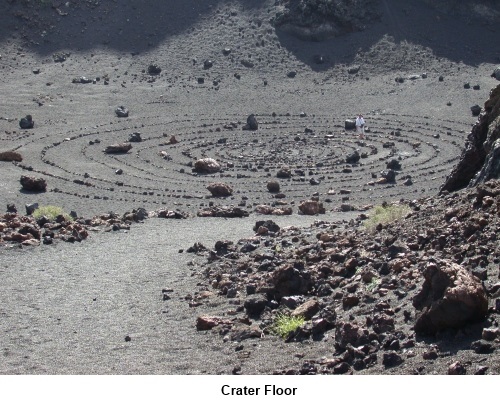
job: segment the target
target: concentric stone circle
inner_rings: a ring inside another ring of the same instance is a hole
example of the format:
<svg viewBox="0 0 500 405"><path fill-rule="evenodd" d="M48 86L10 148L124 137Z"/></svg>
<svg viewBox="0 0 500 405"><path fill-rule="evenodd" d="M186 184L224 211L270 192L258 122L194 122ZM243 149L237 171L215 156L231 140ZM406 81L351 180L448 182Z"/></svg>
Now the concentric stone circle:
<svg viewBox="0 0 500 405"><path fill-rule="evenodd" d="M378 112L366 115L367 127L367 140L359 140L354 132L344 130L345 117L322 114L255 114L259 122L258 131L242 130L246 117L230 115L220 118L209 116L180 116L167 119L162 116L147 116L140 119L127 118L117 119L88 128L72 129L60 133L46 132L44 136L35 131L18 140L19 148L43 145L37 161L28 168L47 177L50 191L83 198L125 203L131 206L142 205L149 209L159 206L169 206L191 211L210 205L238 205L251 209L257 205L296 204L315 195L331 210L338 209L341 204L352 204L355 209L371 204L401 199L412 199L435 192L451 170L460 155L468 124L454 121L436 120L428 116L415 116ZM194 160L206 157L215 158L223 167L219 173L203 175L192 171ZM126 141L132 132L141 132L142 142L134 142L128 154L104 154L105 146ZM378 184L380 173L393 158L402 164L394 183ZM215 181L228 183L234 190L233 197L213 198L205 187ZM270 193L266 186L271 179L280 182L280 194ZM357 164L348 164L344 158L356 150L362 156ZM278 171L284 167L290 168L291 178L277 178ZM180 142L168 144L172 134ZM409 176L412 182L404 183Z"/></svg>

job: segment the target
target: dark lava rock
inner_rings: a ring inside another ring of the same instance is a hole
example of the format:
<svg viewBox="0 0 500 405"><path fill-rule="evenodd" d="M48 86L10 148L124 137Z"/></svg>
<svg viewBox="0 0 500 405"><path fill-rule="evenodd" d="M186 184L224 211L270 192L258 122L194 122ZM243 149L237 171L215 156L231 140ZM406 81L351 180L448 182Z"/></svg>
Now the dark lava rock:
<svg viewBox="0 0 500 405"><path fill-rule="evenodd" d="M382 363L386 368L394 367L399 365L403 363L403 359L402 358L397 352L391 351L383 354L383 358Z"/></svg>
<svg viewBox="0 0 500 405"><path fill-rule="evenodd" d="M34 192L45 192L47 187L47 184L45 179L41 178L37 178L29 176L23 176L25 175L21 176L20 181L22 188L23 189L27 191Z"/></svg>
<svg viewBox="0 0 500 405"><path fill-rule="evenodd" d="M211 68L212 66L213 68L213 61L208 59L204 61L203 69L204 68L206 70Z"/></svg>
<svg viewBox="0 0 500 405"><path fill-rule="evenodd" d="M256 317L260 316L260 315L267 305L268 299L263 295L253 295L247 298L244 303L244 307L246 311L249 316Z"/></svg>
<svg viewBox="0 0 500 405"><path fill-rule="evenodd" d="M212 183L207 186L208 191L209 190L213 197L227 197L232 195L233 191L232 187L227 184L223 183Z"/></svg>
<svg viewBox="0 0 500 405"><path fill-rule="evenodd" d="M241 129L246 130L251 130L253 131L258 130L258 123L256 118L254 114L250 114L247 118L247 124Z"/></svg>
<svg viewBox="0 0 500 405"><path fill-rule="evenodd" d="M140 133L139 132L135 132L131 134L130 133L128 141L131 142L142 142L142 138Z"/></svg>
<svg viewBox="0 0 500 405"><path fill-rule="evenodd" d="M461 363L457 361L457 362L452 363L448 368L448 370L447 374L450 375L464 375L466 374L466 370L465 366Z"/></svg>
<svg viewBox="0 0 500 405"><path fill-rule="evenodd" d="M397 170L401 170L401 164L397 159L393 159L386 163L387 170L388 169Z"/></svg>
<svg viewBox="0 0 500 405"><path fill-rule="evenodd" d="M158 65L154 64L150 64L148 67L148 73L151 75L156 75L160 74L162 70Z"/></svg>
<svg viewBox="0 0 500 405"><path fill-rule="evenodd" d="M280 178L289 178L292 176L291 169L287 167L282 167L277 173L277 177Z"/></svg>
<svg viewBox="0 0 500 405"><path fill-rule="evenodd" d="M115 109L115 112L118 117L128 117L129 115L129 111L126 107L122 106L120 106Z"/></svg>
<svg viewBox="0 0 500 405"><path fill-rule="evenodd" d="M360 68L360 66L358 65L354 65L356 66L352 66L348 68L348 73L351 74L355 74L359 72Z"/></svg>
<svg viewBox="0 0 500 405"><path fill-rule="evenodd" d="M279 193L280 189L280 185L279 182L275 181L271 181L267 183L267 188L269 192L274 193Z"/></svg>
<svg viewBox="0 0 500 405"><path fill-rule="evenodd" d="M334 367L333 372L334 370L334 374L345 374L352 370L351 369L350 365L346 362L342 362L335 366Z"/></svg>
<svg viewBox="0 0 500 405"><path fill-rule="evenodd" d="M193 171L197 173L204 174L210 174L219 172L221 170L221 166L220 165L215 159L211 158L203 158L196 161L195 160Z"/></svg>
<svg viewBox="0 0 500 405"><path fill-rule="evenodd" d="M33 203L31 204L27 204L25 205L26 215L32 215L35 210L39 208L39 204L37 203Z"/></svg>
<svg viewBox="0 0 500 405"><path fill-rule="evenodd" d="M387 182L391 182L389 183L395 182L396 177L396 173L394 170L390 169L386 170L384 170L380 172L381 176L387 180Z"/></svg>
<svg viewBox="0 0 500 405"><path fill-rule="evenodd" d="M123 143L119 144L116 144L110 145L105 148L104 153L109 154L123 154L128 152L132 147L133 146L129 143Z"/></svg>
<svg viewBox="0 0 500 405"><path fill-rule="evenodd" d="M460 328L470 322L483 320L486 316L488 311L488 302L485 290L480 281L461 266L448 260L441 260L436 263L429 263L423 273L425 280L421 290L413 299L413 304L420 312L417 316L414 329L418 334L434 334L439 331L449 328Z"/></svg>
<svg viewBox="0 0 500 405"><path fill-rule="evenodd" d="M80 76L82 77L73 78L72 81L72 83L77 84L88 84L93 82L93 80L88 78L84 76Z"/></svg>
<svg viewBox="0 0 500 405"><path fill-rule="evenodd" d="M261 221L257 221L252 229L256 232L262 226L267 228L270 232L277 233L281 230L278 224L271 220L263 220Z"/></svg>
<svg viewBox="0 0 500 405"><path fill-rule="evenodd" d="M274 270L269 281L274 287L274 299L279 302L283 296L301 295L305 294L310 288L312 284L310 273L300 270L292 265L287 264Z"/></svg>
<svg viewBox="0 0 500 405"><path fill-rule="evenodd" d="M25 115L27 116L23 118L19 121L19 125L21 129L32 129L34 126L34 122L31 115Z"/></svg>
<svg viewBox="0 0 500 405"><path fill-rule="evenodd" d="M353 164L358 163L360 159L360 155L358 151L354 151L354 152L348 155L345 159L346 163Z"/></svg>
<svg viewBox="0 0 500 405"><path fill-rule="evenodd" d="M471 350L478 354L488 354L493 352L495 348L494 347L491 343L482 340L478 340L471 343Z"/></svg>
<svg viewBox="0 0 500 405"><path fill-rule="evenodd" d="M366 344L370 343L369 331L355 323L351 322L339 322L336 328L335 335L335 344L336 348L341 350L345 349L350 345L357 347Z"/></svg>
<svg viewBox="0 0 500 405"><path fill-rule="evenodd" d="M356 128L355 121L356 120L348 119L346 120L345 121L345 129L348 130L352 130Z"/></svg>
<svg viewBox="0 0 500 405"><path fill-rule="evenodd" d="M470 109L472 113L473 116L479 116L479 115L481 112L481 108L480 106L476 104L477 105L472 106Z"/></svg>

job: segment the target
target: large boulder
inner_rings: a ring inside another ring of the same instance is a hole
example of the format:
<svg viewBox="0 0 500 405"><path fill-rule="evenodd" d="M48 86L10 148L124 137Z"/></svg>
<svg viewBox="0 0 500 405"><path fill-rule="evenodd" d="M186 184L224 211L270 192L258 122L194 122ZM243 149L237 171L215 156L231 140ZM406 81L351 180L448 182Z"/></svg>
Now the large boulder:
<svg viewBox="0 0 500 405"><path fill-rule="evenodd" d="M498 146L497 142L500 137L500 85L499 85L491 91L489 99L484 103L484 110L479 116L478 120L467 137L464 149L457 165L446 179L444 183L441 187L440 192L448 191L452 192L468 186L471 187L492 178L499 178L499 159Z"/></svg>
<svg viewBox="0 0 500 405"><path fill-rule="evenodd" d="M30 176L23 176L25 175L21 176L20 181L23 190L24 190L32 192L45 192L47 187L47 184L45 179L41 178L37 178Z"/></svg>
<svg viewBox="0 0 500 405"><path fill-rule="evenodd" d="M0 152L0 161L4 161L11 162L15 161L17 162L21 162L23 159L21 154L15 151L6 151L4 152Z"/></svg>
<svg viewBox="0 0 500 405"><path fill-rule="evenodd" d="M471 322L483 320L487 316L488 310L488 301L486 292L480 280L461 266L448 260L441 260L437 262L429 263L423 273L425 279L420 292L413 298L413 306L420 311L417 315L414 328L418 334L431 335L448 328L460 328Z"/></svg>
<svg viewBox="0 0 500 405"><path fill-rule="evenodd" d="M209 174L215 173L220 171L221 170L221 166L220 165L215 159L211 158L201 158L203 159L199 159L194 163L194 167L193 170L198 173Z"/></svg>
<svg viewBox="0 0 500 405"><path fill-rule="evenodd" d="M105 148L104 153L109 154L123 154L128 152L132 147L133 146L129 143L123 143L119 144L116 144L110 145Z"/></svg>
<svg viewBox="0 0 500 405"><path fill-rule="evenodd" d="M211 193L213 197L227 197L232 195L233 191L233 189L228 184L222 183L212 183L207 186L207 188Z"/></svg>
<svg viewBox="0 0 500 405"><path fill-rule="evenodd" d="M325 209L321 203L317 201L312 200L308 200L301 203L298 208L299 209L299 213L305 215L312 215L325 214Z"/></svg>

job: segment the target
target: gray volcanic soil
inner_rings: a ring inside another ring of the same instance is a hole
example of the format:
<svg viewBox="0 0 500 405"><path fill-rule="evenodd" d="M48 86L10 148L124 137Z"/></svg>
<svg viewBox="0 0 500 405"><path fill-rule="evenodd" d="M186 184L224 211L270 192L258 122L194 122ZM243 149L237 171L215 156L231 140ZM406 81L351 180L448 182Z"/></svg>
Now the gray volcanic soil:
<svg viewBox="0 0 500 405"><path fill-rule="evenodd" d="M489 39L498 30L494 21L471 8L469 13L432 8L420 2L381 1L381 20L367 22L366 30L321 42L306 42L275 29L269 21L279 7L273 1L257 0L241 2L193 1L153 4L131 0L126 7L113 3L45 6L30 11L22 2L11 1L0 15L1 71L0 150L16 149L24 158L21 166L1 161L0 206L14 203L21 212L26 203L57 205L86 217L109 211L121 213L141 206L149 210L165 207L193 214L207 205L239 204L252 212L254 206L276 201L265 185L284 164L292 168L293 178L279 181L286 201L294 210L292 217L272 218L282 226L353 218L353 213L337 214L341 202L357 209L387 201L434 195L457 161L466 135L476 119L470 114L471 105L482 104L497 81L490 77L499 53L498 45ZM207 307L189 308L184 296L198 290L195 266L186 265L192 258L177 252L199 241L209 247L217 240L251 236L254 221L263 217L253 215L247 220L198 219L164 222L155 219L134 227L129 233L97 234L81 244L60 244L20 250L1 248L1 328L4 339L1 373L99 373L224 374L232 372L239 354L212 334L195 332L194 321ZM277 340L258 340L245 362L244 373L268 373L306 356L321 357L314 345L285 344ZM369 184L393 155L386 142L397 144L405 176L412 176L412 186ZM297 216L297 204L317 192L328 213L319 217ZM225 169L216 175L193 175L190 166L196 157L215 157ZM20 191L19 179L22 174L35 174L47 179L48 192L34 195ZM369 130L366 144L344 130L344 120L363 112ZM104 146L127 140L131 132L140 132L143 139L127 155L104 155ZM229 183L236 193L227 199L208 198L207 184L215 180ZM356 149L368 156L357 165L345 165L344 157ZM248 115L254 113L260 123L257 132L240 130ZM17 122L28 113L34 117L34 130L20 130ZM131 110L129 118L118 118L113 111L121 104ZM150 76L146 70L151 62L162 67L161 74ZM171 300L162 301L161 288L173 289ZM95 80L95 84L71 83L82 76ZM352 189L347 201L339 192L342 187ZM175 145L164 145L172 134L181 142ZM158 153L164 149L172 157L167 162ZM479 86L479 90L464 89L465 82ZM54 55L65 55L64 62L54 62ZM352 66L359 66L358 74L347 73ZM213 67L204 68L204 60L213 60ZM310 178L319 179L320 185L310 185ZM314 62L322 54L325 63Z"/></svg>

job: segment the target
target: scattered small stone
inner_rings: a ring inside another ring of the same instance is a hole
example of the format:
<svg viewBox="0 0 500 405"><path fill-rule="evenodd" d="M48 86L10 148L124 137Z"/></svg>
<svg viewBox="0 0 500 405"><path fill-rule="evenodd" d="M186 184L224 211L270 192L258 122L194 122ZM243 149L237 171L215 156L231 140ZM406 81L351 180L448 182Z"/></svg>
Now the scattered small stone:
<svg viewBox="0 0 500 405"><path fill-rule="evenodd" d="M158 75L160 74L162 70L161 67L155 64L150 64L148 67L148 73L151 75Z"/></svg>
<svg viewBox="0 0 500 405"><path fill-rule="evenodd" d="M128 143L129 142L142 142L142 140L141 133L137 132L135 132L129 135Z"/></svg>
<svg viewBox="0 0 500 405"><path fill-rule="evenodd" d="M117 116L122 118L124 117L128 117L129 115L129 111L126 107L122 106L120 106L115 109L115 112Z"/></svg>

